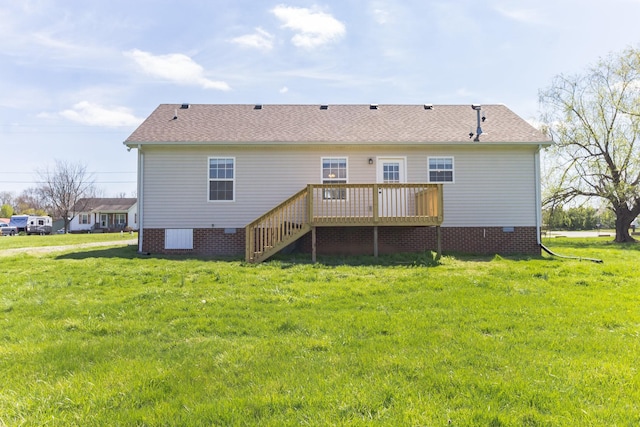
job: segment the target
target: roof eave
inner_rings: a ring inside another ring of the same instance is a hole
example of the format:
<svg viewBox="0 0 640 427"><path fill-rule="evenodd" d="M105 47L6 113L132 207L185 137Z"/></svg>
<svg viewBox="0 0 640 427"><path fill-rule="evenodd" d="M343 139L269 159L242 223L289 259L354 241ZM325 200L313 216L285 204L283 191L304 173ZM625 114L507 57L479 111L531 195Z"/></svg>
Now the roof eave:
<svg viewBox="0 0 640 427"><path fill-rule="evenodd" d="M306 146L310 145L317 146L347 145L360 146L386 146L393 145L416 146L439 146L443 145L462 146L481 146L498 145L505 146L512 145L525 146L529 145L534 146L549 146L553 145L553 141L548 140L538 141L472 141L351 141L347 142L343 141L124 141L123 144L129 148L136 148L144 146L232 146L254 147L275 146Z"/></svg>

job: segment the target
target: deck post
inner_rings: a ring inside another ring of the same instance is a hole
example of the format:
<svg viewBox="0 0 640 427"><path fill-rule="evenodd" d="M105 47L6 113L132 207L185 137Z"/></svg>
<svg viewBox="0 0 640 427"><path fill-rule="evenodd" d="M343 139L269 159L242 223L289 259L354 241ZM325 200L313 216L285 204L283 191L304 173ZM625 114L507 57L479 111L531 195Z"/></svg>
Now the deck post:
<svg viewBox="0 0 640 427"><path fill-rule="evenodd" d="M378 226L374 226L373 229L373 235L374 253L374 257L377 258L378 256Z"/></svg>
<svg viewBox="0 0 640 427"><path fill-rule="evenodd" d="M373 222L376 223L379 221L379 199L378 194L379 196L378 190L379 192L378 185L374 183L373 188Z"/></svg>
<svg viewBox="0 0 640 427"><path fill-rule="evenodd" d="M442 251L441 238L441 228L440 226L436 226L436 241L437 239L436 246L436 260L440 260Z"/></svg>
<svg viewBox="0 0 640 427"><path fill-rule="evenodd" d="M313 184L308 184L307 187L307 220L309 223L313 223L314 219L313 206L313 201L314 195Z"/></svg>
<svg viewBox="0 0 640 427"><path fill-rule="evenodd" d="M316 264L317 254L316 235L316 226L313 226L311 232L312 230L312 262Z"/></svg>

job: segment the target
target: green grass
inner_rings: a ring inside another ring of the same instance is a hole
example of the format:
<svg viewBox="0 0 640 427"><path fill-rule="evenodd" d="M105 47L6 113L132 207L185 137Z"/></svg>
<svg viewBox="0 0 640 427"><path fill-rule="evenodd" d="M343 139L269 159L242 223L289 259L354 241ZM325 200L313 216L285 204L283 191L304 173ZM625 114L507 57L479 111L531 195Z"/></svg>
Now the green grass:
<svg viewBox="0 0 640 427"><path fill-rule="evenodd" d="M138 256L133 247L70 251L35 257L25 254L0 258L0 426L103 426L248 425L533 426L634 426L640 424L640 280L635 272L640 258L639 245L618 246L598 239L550 239L544 243L561 254L604 259L604 263L550 258L446 257L436 264L430 254L374 258L324 258L317 266L298 256L296 264L284 257L260 265L182 258Z"/></svg>
<svg viewBox="0 0 640 427"><path fill-rule="evenodd" d="M106 242L112 242L124 240L137 239L137 233L130 234L128 233L94 233L92 234L58 234L41 236L37 235L0 236L0 251L4 249L13 249L29 247L40 247L83 244L83 243Z"/></svg>

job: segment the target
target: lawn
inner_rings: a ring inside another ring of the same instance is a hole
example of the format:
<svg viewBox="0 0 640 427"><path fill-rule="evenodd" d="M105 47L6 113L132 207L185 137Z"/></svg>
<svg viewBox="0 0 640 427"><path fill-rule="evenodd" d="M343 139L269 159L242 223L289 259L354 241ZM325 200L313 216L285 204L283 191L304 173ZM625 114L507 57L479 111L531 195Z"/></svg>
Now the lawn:
<svg viewBox="0 0 640 427"><path fill-rule="evenodd" d="M640 260L640 245L618 246L599 239L548 239L544 243L558 253L604 260L602 264L572 259L445 256L437 263L430 254L374 258L323 258L315 266L305 257L276 259L260 265L249 265L237 260L219 261L137 255L135 246L73 250L37 256L21 254L0 259L0 426L176 426L232 425L549 426L635 426L640 424L640 281L635 268Z"/></svg>
<svg viewBox="0 0 640 427"><path fill-rule="evenodd" d="M0 236L0 251L4 249L13 249L29 247L40 247L83 244L87 243L106 242L113 242L133 239L137 239L137 233L94 233L92 234L57 234L40 236L36 235Z"/></svg>

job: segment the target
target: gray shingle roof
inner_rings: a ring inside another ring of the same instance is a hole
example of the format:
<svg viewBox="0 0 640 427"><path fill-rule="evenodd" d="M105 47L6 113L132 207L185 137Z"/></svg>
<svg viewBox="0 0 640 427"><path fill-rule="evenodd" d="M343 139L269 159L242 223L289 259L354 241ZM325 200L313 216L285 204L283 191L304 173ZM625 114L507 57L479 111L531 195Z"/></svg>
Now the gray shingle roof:
<svg viewBox="0 0 640 427"><path fill-rule="evenodd" d="M379 105L377 109L371 109L369 105L329 105L325 110L318 105L263 105L261 109L256 109L254 105L229 104L225 105L203 104L193 104L184 110L179 104L162 104L133 132L125 142L129 147L147 143L154 144L190 143L197 144L266 144L272 143L289 144L381 144L400 143L415 144L470 143L469 133L477 130L477 115L470 105L435 105L431 110L422 105ZM481 143L517 143L550 144L550 139L503 105L482 105L482 111L488 119L482 124L483 135L479 138Z"/></svg>
<svg viewBox="0 0 640 427"><path fill-rule="evenodd" d="M74 209L79 211L88 212L126 212L136 203L137 199L135 198L87 198L78 200Z"/></svg>

